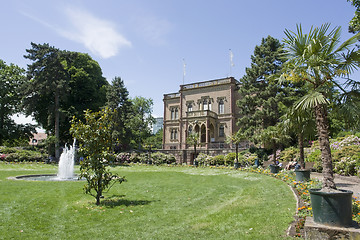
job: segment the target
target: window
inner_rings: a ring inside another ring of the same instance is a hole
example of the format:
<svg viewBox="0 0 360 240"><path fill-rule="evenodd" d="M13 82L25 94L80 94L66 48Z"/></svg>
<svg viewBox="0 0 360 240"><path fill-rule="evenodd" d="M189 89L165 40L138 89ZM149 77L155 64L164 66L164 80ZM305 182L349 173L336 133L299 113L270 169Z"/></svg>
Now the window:
<svg viewBox="0 0 360 240"><path fill-rule="evenodd" d="M173 129L172 128L171 133L170 139L172 140L176 140L178 138L178 134L177 129Z"/></svg>
<svg viewBox="0 0 360 240"><path fill-rule="evenodd" d="M175 119L178 119L179 118L178 109L179 108L175 108Z"/></svg>
<svg viewBox="0 0 360 240"><path fill-rule="evenodd" d="M205 100L203 102L203 110L208 110L208 102L209 101Z"/></svg>
<svg viewBox="0 0 360 240"><path fill-rule="evenodd" d="M178 108L171 108L171 120L175 120L179 118Z"/></svg>
<svg viewBox="0 0 360 240"><path fill-rule="evenodd" d="M219 114L224 114L224 101L221 99L219 102L219 109L218 110Z"/></svg>
<svg viewBox="0 0 360 240"><path fill-rule="evenodd" d="M192 107L192 103L191 103L189 104L188 105L188 110L186 111L191 112L193 111Z"/></svg>
<svg viewBox="0 0 360 240"><path fill-rule="evenodd" d="M171 110L171 120L174 120L175 118L175 111L173 107Z"/></svg>
<svg viewBox="0 0 360 240"><path fill-rule="evenodd" d="M219 130L219 137L224 137L225 135L225 130L223 125L220 125Z"/></svg>

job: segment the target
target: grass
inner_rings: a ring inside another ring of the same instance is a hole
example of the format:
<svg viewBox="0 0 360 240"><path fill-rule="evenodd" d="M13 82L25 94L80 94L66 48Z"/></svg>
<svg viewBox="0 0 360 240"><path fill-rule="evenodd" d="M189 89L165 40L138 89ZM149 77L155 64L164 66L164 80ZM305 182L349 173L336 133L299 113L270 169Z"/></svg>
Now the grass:
<svg viewBox="0 0 360 240"><path fill-rule="evenodd" d="M106 194L100 206L96 206L94 197L82 193L83 182L46 182L15 180L8 180L7 177L30 174L56 173L57 166L41 164L10 164L0 163L0 239L284 239L288 227L296 210L296 203L292 193L286 184L272 177L246 172L224 169L181 167L133 166L129 167L116 167L111 170L127 177L128 182L116 185Z"/></svg>

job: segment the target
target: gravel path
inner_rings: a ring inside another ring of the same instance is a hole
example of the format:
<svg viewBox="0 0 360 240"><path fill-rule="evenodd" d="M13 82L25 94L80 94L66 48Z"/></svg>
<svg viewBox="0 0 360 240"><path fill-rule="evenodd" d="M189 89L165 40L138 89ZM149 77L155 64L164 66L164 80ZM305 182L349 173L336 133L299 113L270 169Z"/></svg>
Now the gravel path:
<svg viewBox="0 0 360 240"><path fill-rule="evenodd" d="M351 176L347 177L348 176L342 176L335 174L335 183L338 189L340 189L351 190L353 193L353 197L355 197L360 198L360 178L355 176ZM322 180L322 175L321 173L311 172L311 178L314 178Z"/></svg>

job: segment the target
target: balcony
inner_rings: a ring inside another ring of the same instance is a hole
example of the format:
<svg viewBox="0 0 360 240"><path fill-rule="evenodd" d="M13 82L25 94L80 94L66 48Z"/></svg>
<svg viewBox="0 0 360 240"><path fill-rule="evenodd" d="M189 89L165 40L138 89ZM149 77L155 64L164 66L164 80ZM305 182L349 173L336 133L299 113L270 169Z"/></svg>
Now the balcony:
<svg viewBox="0 0 360 240"><path fill-rule="evenodd" d="M217 120L218 116L216 113L209 110L200 110L196 111L186 112L186 117L188 118L205 117L209 117L216 118Z"/></svg>

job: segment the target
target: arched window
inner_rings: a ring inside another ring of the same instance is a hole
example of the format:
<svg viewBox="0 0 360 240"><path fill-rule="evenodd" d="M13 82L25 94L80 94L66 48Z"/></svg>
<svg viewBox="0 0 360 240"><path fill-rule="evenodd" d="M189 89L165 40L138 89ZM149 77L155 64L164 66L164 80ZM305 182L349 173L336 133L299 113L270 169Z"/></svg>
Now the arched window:
<svg viewBox="0 0 360 240"><path fill-rule="evenodd" d="M218 108L219 112L218 110L219 114L224 114L224 101L221 99L219 102L219 110Z"/></svg>
<svg viewBox="0 0 360 240"><path fill-rule="evenodd" d="M189 126L188 130L188 134L191 134L193 129L192 130L192 126Z"/></svg>

